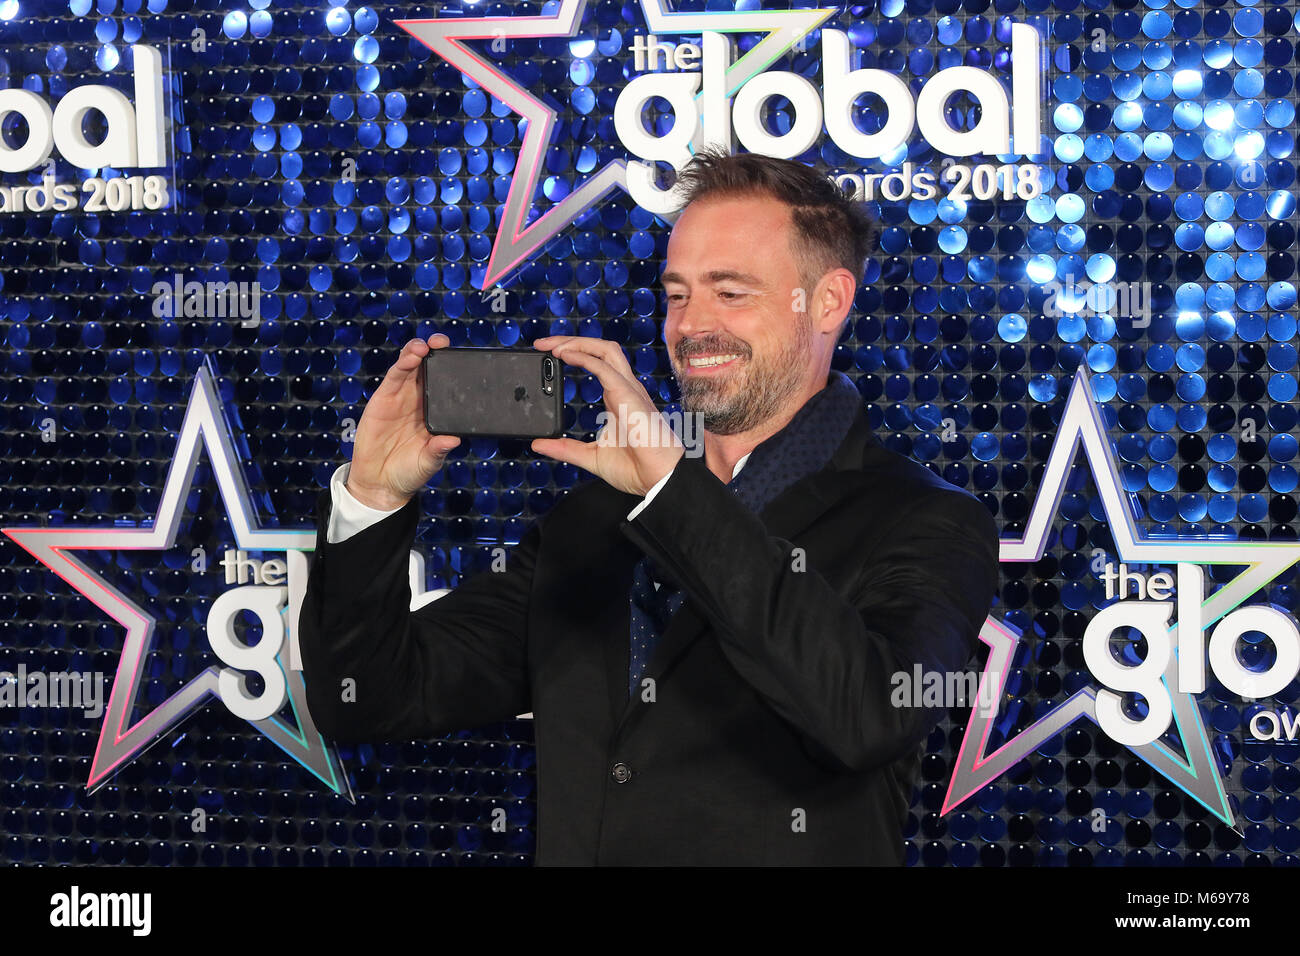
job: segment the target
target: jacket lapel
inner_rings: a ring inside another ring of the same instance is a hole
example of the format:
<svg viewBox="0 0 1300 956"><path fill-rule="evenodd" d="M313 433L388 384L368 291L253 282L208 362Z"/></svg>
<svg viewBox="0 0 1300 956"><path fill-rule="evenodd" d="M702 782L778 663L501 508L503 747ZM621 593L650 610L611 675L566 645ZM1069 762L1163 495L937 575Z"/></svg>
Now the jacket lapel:
<svg viewBox="0 0 1300 956"><path fill-rule="evenodd" d="M625 596L619 613L611 616L618 624L611 636L607 634L599 635L604 654L609 710L610 716L616 728L628 703L628 677L630 665L631 616L629 600L626 596L630 594L635 564L642 557L641 553L620 535L614 535L624 541L629 547L619 549L618 581L622 584L621 590L611 592Z"/></svg>
<svg viewBox="0 0 1300 956"><path fill-rule="evenodd" d="M844 439L825 467L793 484L769 503L759 516L770 535L789 540L808 528L838 500L847 486L845 472L860 470L866 450L876 442L864 408L859 410ZM652 653L645 674L660 684L684 653L707 629L707 619L687 596ZM645 706L639 691L630 696L626 693L630 642L630 612L625 603L625 625L620 640L607 642L606 653L611 695L617 725L621 725ZM636 551L636 557L627 569L626 577L630 590L633 564L642 556ZM636 503L636 496L624 495L630 510Z"/></svg>

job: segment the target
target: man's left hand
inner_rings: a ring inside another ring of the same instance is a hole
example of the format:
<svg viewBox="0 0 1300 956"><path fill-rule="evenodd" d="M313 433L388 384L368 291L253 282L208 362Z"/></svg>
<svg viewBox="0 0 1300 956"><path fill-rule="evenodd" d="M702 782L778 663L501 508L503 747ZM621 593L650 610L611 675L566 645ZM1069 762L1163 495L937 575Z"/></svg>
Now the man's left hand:
<svg viewBox="0 0 1300 956"><path fill-rule="evenodd" d="M569 438L540 438L532 441L532 451L582 467L624 493L643 496L662 478L673 470L685 452L685 447L632 371L619 343L583 336L552 335L535 340L533 347L549 352L564 363L580 367L594 375L601 384L607 414L605 422L593 443Z"/></svg>

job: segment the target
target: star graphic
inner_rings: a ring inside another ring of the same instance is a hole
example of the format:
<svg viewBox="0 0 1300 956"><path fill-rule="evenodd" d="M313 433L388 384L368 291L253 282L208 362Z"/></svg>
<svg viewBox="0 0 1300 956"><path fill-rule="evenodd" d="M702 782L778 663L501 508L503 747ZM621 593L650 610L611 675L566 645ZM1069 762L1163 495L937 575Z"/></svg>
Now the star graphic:
<svg viewBox="0 0 1300 956"><path fill-rule="evenodd" d="M205 449L239 549L249 551L284 551L289 564L300 562L298 580L306 580L306 552L314 549L315 531L260 527L221 406L211 368L199 367L152 526L139 528L11 527L0 530L127 630L87 784L89 792L97 790L119 769L155 743L211 697L221 700L221 666L209 666L149 713L130 723L155 635L155 619L71 552L77 551L166 550L174 547L185 502L190 494L201 447ZM285 677L288 698L297 726L293 728L275 716L249 722L333 791L353 799L337 756L316 729L306 707L304 681L294 659L296 621L290 620L275 663Z"/></svg>
<svg viewBox="0 0 1300 956"><path fill-rule="evenodd" d="M612 160L531 223L527 223L558 112L525 89L523 85L462 41L577 36L588 0L562 0L553 14L529 17L448 18L394 21L401 28L528 121L498 230L480 288L485 289L508 274L614 190L628 191L628 161ZM652 34L739 33L764 33L768 34L725 70L726 96L771 64L834 13L835 9L717 12L680 12L665 10L663 0L639 0L646 24Z"/></svg>
<svg viewBox="0 0 1300 956"><path fill-rule="evenodd" d="M1133 502L1121 485L1119 468L1087 374L1081 366L1074 376L1058 430L1023 536L1001 541L1000 558L1002 562L1036 562L1042 558L1081 444L1093 476L1120 561L1132 564L1187 564L1244 567L1242 571L1205 599L1201 606L1202 621L1207 629L1300 560L1300 543L1198 538L1188 539L1148 536L1138 528ZM973 706L941 813L946 813L1082 717L1097 723L1097 686L1090 686L1077 691L990 754L986 750L997 716ZM1178 686L1178 657L1172 654L1162 679L1173 706L1173 722L1185 753L1179 756L1163 740L1127 748L1231 827L1234 819L1194 695L1169 690ZM990 615L978 636L990 648L977 699L1001 701L1021 633ZM1168 629L1174 648L1178 648L1176 622Z"/></svg>

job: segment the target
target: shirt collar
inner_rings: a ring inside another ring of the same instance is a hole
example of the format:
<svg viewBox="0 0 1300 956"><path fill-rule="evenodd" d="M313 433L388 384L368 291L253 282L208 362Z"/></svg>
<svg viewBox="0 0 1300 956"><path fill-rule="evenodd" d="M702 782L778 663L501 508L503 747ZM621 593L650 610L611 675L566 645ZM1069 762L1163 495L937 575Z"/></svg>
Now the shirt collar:
<svg viewBox="0 0 1300 956"><path fill-rule="evenodd" d="M753 453L752 451L747 453L738 460L733 468L733 473L731 477L734 479L740 472Z"/></svg>

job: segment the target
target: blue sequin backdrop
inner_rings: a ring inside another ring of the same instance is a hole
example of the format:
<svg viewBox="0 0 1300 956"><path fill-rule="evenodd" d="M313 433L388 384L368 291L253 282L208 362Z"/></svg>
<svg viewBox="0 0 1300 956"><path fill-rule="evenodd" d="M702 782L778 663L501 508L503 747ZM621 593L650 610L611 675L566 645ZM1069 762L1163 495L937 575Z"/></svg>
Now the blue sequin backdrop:
<svg viewBox="0 0 1300 956"><path fill-rule="evenodd" d="M211 360L236 429L246 475L268 524L304 528L372 388L404 340L441 330L458 345L516 346L553 332L618 340L652 394L673 401L656 281L668 228L620 192L599 203L506 280L499 305L478 290L519 151L520 118L392 24L430 16L536 16L554 5L455 1L439 6L366 7L350 0L0 0L0 88L29 89L54 104L71 88L97 82L131 93L131 44L162 49L170 125L167 209L0 215L0 524L131 526L153 517L195 370ZM1025 519L1072 374L1085 365L1147 523L1176 533L1294 541L1297 525L1295 86L1300 19L1293 8L1239 0L888 0L839 8L826 25L846 31L867 65L919 81L948 65L1008 70L1007 18L1039 24L1050 62L1044 118L1048 191L1041 200L905 201L874 206L884 228L834 363L858 384L880 437L983 499L1005 528ZM91 794L85 786L100 722L63 708L0 709L0 861L18 863L234 865L517 864L532 860L535 786L530 724L522 719L430 740L342 749L356 804L328 790L249 725L213 701ZM1251 740L1241 700L1214 683L1200 703L1243 834L1234 832L1089 723L1075 724L948 815L939 812L965 720L959 708L932 734L904 833L910 865L1294 864L1300 843L1297 745ZM630 40L646 28L638 5L605 0L589 5L577 36L478 47L559 111L535 202L543 210L608 161L627 157L613 131L613 102L631 74ZM494 544L511 544L584 475L529 453L525 441L463 442L425 493L419 536L431 589L486 570ZM1092 550L1108 543L1089 487L1041 562L1005 565L997 612L1026 630L1005 704L1021 727L1063 696L1083 666L1081 633L1099 597ZM195 548L214 556L233 546L229 522L204 467L173 551L86 555L85 561L159 621L140 706L155 704L214 660L201 624L223 581L192 569ZM9 539L0 539L0 669L115 672L122 630ZM1045 315L1042 282L1063 275L1150 284L1153 318L1143 329L1102 316ZM261 321L155 315L153 286L179 275L187 281L258 282ZM566 382L566 423L575 437L591 437L601 399L597 381L579 376ZM826 140L805 156L849 172L867 169ZM773 65L818 78L818 43ZM1294 576L1286 573L1260 596L1294 612ZM677 10L756 9L750 0L695 0ZM10 113L0 126L9 149L23 142L23 123ZM0 175L5 188L39 183L40 170ZM868 132L883 121L863 99L857 121ZM77 170L55 155L58 180L79 183ZM791 119L778 100L767 122L780 131ZM907 159L939 164L916 137ZM955 126L975 121L968 102L949 113ZM1279 708L1299 696L1294 682L1275 699Z"/></svg>

